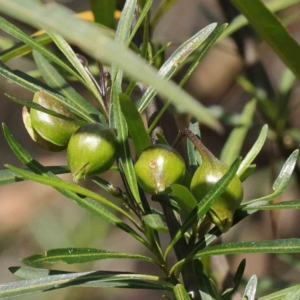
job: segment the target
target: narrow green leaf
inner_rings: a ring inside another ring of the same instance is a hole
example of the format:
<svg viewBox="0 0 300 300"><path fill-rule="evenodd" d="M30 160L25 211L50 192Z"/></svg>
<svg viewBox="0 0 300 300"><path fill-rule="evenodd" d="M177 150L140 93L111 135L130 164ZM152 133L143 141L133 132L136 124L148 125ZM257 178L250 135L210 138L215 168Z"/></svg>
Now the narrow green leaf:
<svg viewBox="0 0 300 300"><path fill-rule="evenodd" d="M98 102L100 106L100 110L105 119L108 119L108 117L106 109L102 98L99 91L96 86L94 82L87 72L85 68L78 58L69 44L59 35L51 31L48 31L48 33L54 42L57 46L62 52L79 73L83 79L85 83L85 85L92 93Z"/></svg>
<svg viewBox="0 0 300 300"><path fill-rule="evenodd" d="M136 176L132 159L128 142L128 129L127 124L121 109L118 92L115 88L113 91L114 97L114 106L113 104L116 120L117 130L118 134L118 138L120 145L120 159L122 166L122 171L124 172L127 183L133 196L137 203L141 206L141 199L139 193Z"/></svg>
<svg viewBox="0 0 300 300"><path fill-rule="evenodd" d="M146 226L148 226L153 229L162 232L168 232L168 229L163 222L161 217L157 214L149 214L143 217L144 222L148 225Z"/></svg>
<svg viewBox="0 0 300 300"><path fill-rule="evenodd" d="M290 201L286 201L272 204L260 205L250 205L243 208L243 210L281 210L288 209L299 210L300 208L300 200L294 200Z"/></svg>
<svg viewBox="0 0 300 300"><path fill-rule="evenodd" d="M187 70L179 84L180 87L184 86L184 85L187 81L200 62L205 56L206 54L216 42L220 36L227 26L227 24L223 24L212 32L205 41L203 45L201 46L201 50L196 54L194 59ZM158 122L161 118L164 113L170 105L172 101L168 100L158 114L154 120L151 124L150 129L149 127L148 132L152 132Z"/></svg>
<svg viewBox="0 0 300 300"><path fill-rule="evenodd" d="M297 290L290 292L286 295L285 296L285 297L281 299L284 300L299 300L300 298L300 286Z"/></svg>
<svg viewBox="0 0 300 300"><path fill-rule="evenodd" d="M181 63L183 63L188 57L194 51L207 39L209 35L213 32L217 25L216 23L212 23L200 31L188 40L181 45L170 57L163 65L158 72L158 75L166 79L170 79L177 69ZM138 110L141 114L158 92L153 87L149 87L145 92L142 98L138 104ZM210 115L207 109L203 107L204 113Z"/></svg>
<svg viewBox="0 0 300 300"><path fill-rule="evenodd" d="M94 115L101 118L102 116L98 110L92 105L88 102L78 93L77 93L75 89L68 84L65 80L57 71L39 52L33 51L33 56L39 71L42 75L48 85L59 93L63 95L85 112L91 115ZM102 123L106 121L102 118Z"/></svg>
<svg viewBox="0 0 300 300"><path fill-rule="evenodd" d="M42 269L34 268L30 267L18 266L16 267L10 267L8 268L11 273L23 279L33 279L37 278L46 277L50 275L70 274L71 272L54 270Z"/></svg>
<svg viewBox="0 0 300 300"><path fill-rule="evenodd" d="M257 140L250 150L246 156L243 160L237 172L237 176L242 177L243 177L243 174L253 161L256 157L262 148L265 142L267 136L268 128L268 124L264 125L261 131Z"/></svg>
<svg viewBox="0 0 300 300"><path fill-rule="evenodd" d="M44 112L48 114L59 118L62 119L73 122L75 124L80 125L78 126L86 124L86 123L87 122L72 118L71 118L48 109L32 101L23 100L6 94L7 97L12 101L26 107L33 108L36 110Z"/></svg>
<svg viewBox="0 0 300 300"><path fill-rule="evenodd" d="M145 62L138 58L128 49L112 41L105 31L94 24L76 19L68 9L57 4L44 5L32 0L28 0L25 2L21 0L10 1L0 0L0 11L34 26L40 26L53 31L67 39L71 43L78 46L84 51L96 59L108 63L112 63L124 71L135 80L144 82L144 83L154 87L161 95L171 100L176 106L179 111L190 113L198 119L204 124L216 130L220 130L220 124L194 99L173 83L157 76L156 71Z"/></svg>
<svg viewBox="0 0 300 300"><path fill-rule="evenodd" d="M189 78L198 65L200 63L207 53L217 41L221 35L225 30L227 28L228 24L224 24L214 29L201 46L201 50L197 50L199 51L189 67L187 71L180 82L179 86L183 86Z"/></svg>
<svg viewBox="0 0 300 300"><path fill-rule="evenodd" d="M189 189L182 185L178 184L172 184L171 186L172 194L175 199L180 207L182 211L185 216L188 216L197 205L197 201Z"/></svg>
<svg viewBox="0 0 300 300"><path fill-rule="evenodd" d="M68 273L57 275L52 275L45 277L19 281L0 285L0 299L35 293L72 286L87 287L105 287L142 288L166 290L171 290L171 286L166 283L156 283L164 280L164 279L156 276L128 273L104 271L94 271L92 272ZM144 280L152 282L149 283L145 282Z"/></svg>
<svg viewBox="0 0 300 300"><path fill-rule="evenodd" d="M249 22L244 15L239 15L234 19L223 34L222 37L226 37L232 34L241 28L249 24ZM272 12L274 13L286 8L296 3L300 0L284 0L286 1L278 0L271 0L266 3L267 8Z"/></svg>
<svg viewBox="0 0 300 300"><path fill-rule="evenodd" d="M3 18L0 18L0 29L13 36L19 40L23 42L43 55L61 67L73 76L79 80L81 80L81 79L76 72L62 61L50 51L40 44L38 43L32 38L26 34L21 30Z"/></svg>
<svg viewBox="0 0 300 300"><path fill-rule="evenodd" d="M246 265L246 259L243 259L239 265L233 280L234 284L234 287L229 289L222 294L222 300L226 300L231 299L231 298L233 295L238 289L243 278L244 273Z"/></svg>
<svg viewBox="0 0 300 300"><path fill-rule="evenodd" d="M190 139L187 139L187 152L189 161L189 165L191 169L192 173L194 173L196 170L201 164L202 160L201 156L199 152L195 147L193 143L192 143ZM199 124L197 120L192 119L189 124L189 129L199 138L201 138L201 132L200 134Z"/></svg>
<svg viewBox="0 0 300 300"><path fill-rule="evenodd" d="M171 268L170 273L173 273L176 269L177 273L181 268L184 263L189 259L199 259L204 256L221 255L243 254L248 253L300 253L300 239L293 238L291 239L282 239L263 241L242 242L236 243L225 243L221 245L207 247L199 251L192 257L187 258L182 260L178 262Z"/></svg>
<svg viewBox="0 0 300 300"><path fill-rule="evenodd" d="M115 39L115 41L122 45L127 45L129 41L130 33L135 10L137 4L137 0L129 0L127 1L126 1L123 9L116 32ZM112 65L111 74L113 84L116 89L116 86L120 94L122 90L121 83L122 85L123 70L119 70L116 65Z"/></svg>
<svg viewBox="0 0 300 300"><path fill-rule="evenodd" d="M115 24L114 14L116 6L116 1L114 0L90 0L90 4L94 17L96 23L101 24L109 28L114 29L114 22Z"/></svg>
<svg viewBox="0 0 300 300"><path fill-rule="evenodd" d="M287 187L289 183L291 177L298 159L299 150L295 150L289 157L283 166L281 170L279 175L275 181L273 185L273 189L274 191L272 194L256 199L245 202L242 205L243 207L260 205L259 201L260 203L261 201L263 206L264 205L266 201L270 201L279 197L284 191Z"/></svg>
<svg viewBox="0 0 300 300"><path fill-rule="evenodd" d="M145 240L130 227L122 221L122 220L105 208L98 202L90 198L79 195L74 192L67 191L63 188L64 189L57 189L59 192L68 198L75 201L78 205L89 211L98 215L105 220L123 230L139 241L147 247L151 248ZM30 156L28 152L19 145L15 139L11 134L5 124L3 124L3 129L5 137L8 143L12 150L21 162L30 168L34 172L41 174L47 179L56 179L65 182L55 175L48 169L41 165Z"/></svg>
<svg viewBox="0 0 300 300"><path fill-rule="evenodd" d="M245 15L249 22L254 28L258 33L269 45L289 68L294 73L296 77L300 80L300 47L293 37L289 33L276 16L266 7L262 1L258 0L247 1L241 0L232 0L235 6Z"/></svg>
<svg viewBox="0 0 300 300"><path fill-rule="evenodd" d="M207 273L201 261L199 260L195 260L194 263L194 267L195 273L197 280L198 287L200 294L202 300L214 300L218 299L216 297L209 278Z"/></svg>
<svg viewBox="0 0 300 300"><path fill-rule="evenodd" d="M98 279L86 282L77 286L76 285L72 286L75 287L112 288L121 288L144 289L163 290L167 291L172 289L171 285L165 282L161 282L161 284L158 284L137 279L127 279L119 278L121 279L111 278L113 279L107 278L109 279L98 280ZM47 277L51 275L55 275L72 274L72 272L68 272L57 270L53 270L41 269L26 267L10 267L9 270L15 275L23 279L35 279L43 277ZM121 274L119 275L131 274L126 272L118 272L102 271L98 274L108 275L108 276ZM141 276L137 274L132 276L138 278ZM152 277L150 280L156 279Z"/></svg>
<svg viewBox="0 0 300 300"><path fill-rule="evenodd" d="M56 178L46 177L42 175L32 173L13 166L7 164L6 167L16 173L17 175L29 180L30 180L50 186L56 189L61 189L72 192L88 197L105 205L119 212L130 220L138 227L137 223L134 220L130 215L118 206L114 204L108 200L93 192L76 184L69 182L63 180L57 177Z"/></svg>
<svg viewBox="0 0 300 300"><path fill-rule="evenodd" d="M248 166L243 172L240 176L239 178L241 182L243 182L253 173L256 168L256 164L252 164Z"/></svg>
<svg viewBox="0 0 300 300"><path fill-rule="evenodd" d="M4 169L6 170L0 170L0 186L3 185L16 182L22 181L25 179L18 177L18 175L10 170ZM48 170L54 174L63 174L68 173L70 172L68 166L50 166L46 168ZM29 171L31 170L27 169L25 170L29 170Z"/></svg>
<svg viewBox="0 0 300 300"><path fill-rule="evenodd" d="M201 219L209 210L213 204L215 200L217 200L220 196L226 189L228 185L231 181L235 175L240 163L241 159L239 157L232 165L226 173L210 190L207 194L198 204L196 208L192 210L192 211L176 234L175 235L166 249L164 257L168 257L167 256L169 252L175 244L184 234L196 221Z"/></svg>
<svg viewBox="0 0 300 300"><path fill-rule="evenodd" d="M174 288L173 293L176 300L190 300L191 298L185 289L184 285L182 284L177 284Z"/></svg>
<svg viewBox="0 0 300 300"><path fill-rule="evenodd" d="M300 250L300 239L294 238L289 239L279 239L263 241L240 242L236 243L225 243L221 245L211 246L197 252L194 258L200 258L204 256L221 255L226 255L252 253L298 253Z"/></svg>
<svg viewBox="0 0 300 300"><path fill-rule="evenodd" d="M142 260L153 263L153 259L142 255L138 255L125 253L112 252L98 249L88 248L60 248L46 251L45 254L36 254L22 259L22 262L27 265L35 267L42 267L44 263L53 263L58 261L62 261L69 264L90 262L91 261L106 259L133 259Z"/></svg>
<svg viewBox="0 0 300 300"><path fill-rule="evenodd" d="M58 101L72 111L73 113L87 121L91 122L95 122L95 119L65 97L57 93L49 87L41 82L31 77L20 71L13 71L0 62L0 74L10 80L26 89L30 90L34 93L42 90L46 93L54 97Z"/></svg>
<svg viewBox="0 0 300 300"><path fill-rule="evenodd" d="M247 103L244 108L241 114L239 124L233 130L227 140L223 149L222 150L220 158L221 161L230 166L232 163L239 155L248 131L251 125L253 117L256 107L256 99L253 99Z"/></svg>
<svg viewBox="0 0 300 300"><path fill-rule="evenodd" d="M137 157L139 157L142 152L147 148L151 146L150 139L145 129L144 124L141 117L138 112L134 104L128 96L124 94L120 94L119 97L121 108L124 116L127 123L129 134L133 141L135 150Z"/></svg>
<svg viewBox="0 0 300 300"><path fill-rule="evenodd" d="M127 43L127 46L129 46L129 45L137 31L140 26L148 14L152 6L153 0L147 0L145 4L143 6L142 10L139 15L139 17L131 33Z"/></svg>
<svg viewBox="0 0 300 300"><path fill-rule="evenodd" d="M255 275L253 275L248 282L245 289L242 300L254 300L255 298L256 291L257 287L257 276Z"/></svg>
<svg viewBox="0 0 300 300"><path fill-rule="evenodd" d="M284 297L290 293L292 293L298 291L300 287L300 285L296 285L291 287L290 287L279 291L268 295L266 296L260 297L256 299L258 300L282 300Z"/></svg>

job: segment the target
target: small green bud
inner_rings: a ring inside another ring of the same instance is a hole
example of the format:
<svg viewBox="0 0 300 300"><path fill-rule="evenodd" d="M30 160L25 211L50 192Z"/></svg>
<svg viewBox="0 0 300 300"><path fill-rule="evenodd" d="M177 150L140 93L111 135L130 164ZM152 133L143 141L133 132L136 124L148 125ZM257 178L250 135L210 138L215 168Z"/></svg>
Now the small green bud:
<svg viewBox="0 0 300 300"><path fill-rule="evenodd" d="M81 127L74 133L69 142L67 150L68 162L74 181L76 182L89 176L95 175L108 170L112 165L116 158L118 146L118 142L113 129L104 126L98 123L94 123L92 124L87 124Z"/></svg>
<svg viewBox="0 0 300 300"><path fill-rule="evenodd" d="M209 191L225 174L229 170L228 166L220 161L206 148L203 145L197 148L202 156L202 163L193 176L191 183L191 191L199 202ZM242 184L238 176L234 176L233 180L230 182L225 191L213 204L209 212L209 215L213 223L218 226L222 233L229 230L232 225L234 213L240 205L243 197L243 189Z"/></svg>
<svg viewBox="0 0 300 300"><path fill-rule="evenodd" d="M78 129L78 125L75 124L71 121L65 120L48 114L34 109L30 109L30 115L32 126L37 133L44 139L55 145L60 146L66 148L69 140L73 133ZM34 94L33 102L34 102L48 109L56 112L70 118L77 118L74 114L58 101L54 98L43 91L39 91Z"/></svg>
<svg viewBox="0 0 300 300"><path fill-rule="evenodd" d="M135 165L135 169L137 180L139 184L143 190L150 194L165 194L169 192L169 186L172 184L181 182L184 176L185 172L185 164L183 159L176 150L169 146L163 145L154 145L142 152Z"/></svg>

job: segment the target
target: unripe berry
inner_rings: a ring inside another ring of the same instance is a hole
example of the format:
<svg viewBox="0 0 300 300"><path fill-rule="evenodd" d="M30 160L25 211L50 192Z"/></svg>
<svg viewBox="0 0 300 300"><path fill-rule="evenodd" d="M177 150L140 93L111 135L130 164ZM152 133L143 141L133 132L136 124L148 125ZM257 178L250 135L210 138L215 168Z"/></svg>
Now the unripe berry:
<svg viewBox="0 0 300 300"><path fill-rule="evenodd" d="M169 192L169 186L172 184L181 182L184 176L185 172L185 164L183 159L176 150L169 146L163 145L154 145L142 152L135 165L135 170L137 178L138 183L144 191L150 194L164 194Z"/></svg>
<svg viewBox="0 0 300 300"><path fill-rule="evenodd" d="M74 133L69 142L67 150L68 162L74 181L78 181L92 175L95 175L108 170L113 164L116 158L118 146L118 142L113 129L104 126L98 123L94 123L92 124L87 124L81 127Z"/></svg>
<svg viewBox="0 0 300 300"><path fill-rule="evenodd" d="M69 140L73 133L78 129L78 125L75 124L71 121L65 120L31 108L30 112L30 116L33 129L44 139L55 145L66 148ZM35 93L33 101L34 102L50 110L54 111L67 117L74 118L75 120L76 116L73 113L53 97L47 94L43 91L39 91Z"/></svg>
<svg viewBox="0 0 300 300"><path fill-rule="evenodd" d="M197 201L200 201L209 191L225 174L229 170L228 166L217 159L213 155L209 150L202 145L202 150L199 151L202 158L202 163L193 176L190 189ZM214 202L209 211L209 215L213 223L217 225L222 232L228 231L232 225L234 213L240 206L243 196L243 189L242 184L238 176L234 176L234 177L227 187L224 193Z"/></svg>

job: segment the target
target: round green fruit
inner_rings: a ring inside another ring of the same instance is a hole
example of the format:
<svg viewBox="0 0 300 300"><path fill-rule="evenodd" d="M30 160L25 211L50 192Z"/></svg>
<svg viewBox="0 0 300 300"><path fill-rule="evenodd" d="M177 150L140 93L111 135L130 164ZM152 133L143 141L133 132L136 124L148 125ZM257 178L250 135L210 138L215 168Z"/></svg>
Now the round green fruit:
<svg viewBox="0 0 300 300"><path fill-rule="evenodd" d="M135 170L137 178L138 183L142 189L146 192L150 194L164 194L169 192L169 188L171 184L177 183L181 182L184 176L185 172L185 164L183 159L178 152L169 146L163 145L154 145L142 152L135 165Z"/></svg>
<svg viewBox="0 0 300 300"><path fill-rule="evenodd" d="M33 129L44 139L55 145L66 148L69 140L74 132L78 129L78 125L75 124L71 121L65 120L31 108L30 113L30 117ZM43 91L39 91L34 94L33 102L37 103L43 107L65 116L71 118L75 119L76 117L72 112L54 98Z"/></svg>
<svg viewBox="0 0 300 300"><path fill-rule="evenodd" d="M104 126L98 123L94 123L92 124L87 124L81 127L74 133L69 142L67 150L68 162L74 181L76 182L89 176L95 175L108 170L113 164L116 158L118 146L118 142L113 129Z"/></svg>
<svg viewBox="0 0 300 300"><path fill-rule="evenodd" d="M240 206L243 196L243 189L242 184L238 176L234 176L233 180L229 184L223 194L214 202L209 211L209 215L213 223L217 225L221 232L227 232L232 225L234 213ZM229 167L211 155L204 155L202 153L202 163L193 176L191 183L191 191L198 201L205 197L210 190L223 176L228 171Z"/></svg>

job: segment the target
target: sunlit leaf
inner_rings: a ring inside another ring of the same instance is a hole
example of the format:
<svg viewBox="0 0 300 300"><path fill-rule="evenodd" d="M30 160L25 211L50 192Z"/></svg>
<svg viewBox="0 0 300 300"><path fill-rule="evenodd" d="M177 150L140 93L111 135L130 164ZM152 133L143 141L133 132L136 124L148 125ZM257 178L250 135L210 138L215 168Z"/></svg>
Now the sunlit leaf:
<svg viewBox="0 0 300 300"><path fill-rule="evenodd" d="M227 140L222 150L220 158L221 161L230 166L234 160L239 156L247 133L251 125L255 111L256 107L256 101L257 100L253 99L246 104L241 114L239 124L233 130Z"/></svg>
<svg viewBox="0 0 300 300"><path fill-rule="evenodd" d="M52 88L59 93L63 95L81 109L91 115L97 116L101 118L102 122L106 122L105 121L99 111L92 105L88 102L72 87L68 84L65 80L58 72L39 52L33 51L33 56L39 71L48 85Z"/></svg>
<svg viewBox="0 0 300 300"><path fill-rule="evenodd" d="M22 262L27 265L37 267L42 267L44 263L53 263L58 261L62 261L69 264L90 262L91 261L106 259L133 259L142 260L150 262L153 262L153 259L142 255L137 255L128 253L124 253L112 252L98 249L88 248L60 248L46 251L45 254L36 254L22 259Z"/></svg>
<svg viewBox="0 0 300 300"><path fill-rule="evenodd" d="M277 198L278 197L284 192L288 185L295 167L297 162L299 151L300 150L295 150L289 157L283 166L281 170L279 175L275 181L273 185L273 189L274 191L272 194L256 199L245 202L241 205L244 207L247 206L253 206L260 205L261 201L263 206L264 205L266 201L270 201Z"/></svg>
<svg viewBox="0 0 300 300"><path fill-rule="evenodd" d="M277 17L268 9L262 1L258 0L247 1L241 0L232 0L233 4L243 13L257 32L269 45L289 68L292 70L296 77L300 80L300 46L296 41L288 32Z"/></svg>
<svg viewBox="0 0 300 300"><path fill-rule="evenodd" d="M256 275L253 275L250 279L247 284L244 292L243 297L242 299L247 300L254 300L255 298L256 291L257 287L257 279Z"/></svg>
<svg viewBox="0 0 300 300"><path fill-rule="evenodd" d="M177 284L174 289L173 292L174 296L176 300L189 300L191 299L184 286L185 285L179 284Z"/></svg>
<svg viewBox="0 0 300 300"><path fill-rule="evenodd" d="M0 62L0 74L10 80L26 89L30 90L34 93L42 90L46 93L54 97L58 101L69 109L75 114L80 117L90 122L95 122L95 119L90 115L84 111L65 97L59 94L49 87L41 82L35 79L20 71L13 71Z"/></svg>
<svg viewBox="0 0 300 300"><path fill-rule="evenodd" d="M264 125L260 133L258 138L255 143L245 157L242 162L237 172L237 176L241 177L244 175L243 174L253 161L256 157L262 148L265 142L267 135L268 129L268 125Z"/></svg>
<svg viewBox="0 0 300 300"><path fill-rule="evenodd" d="M151 289L168 290L172 290L171 286L163 281L165 279L155 276L120 272L102 271L93 271L91 272L71 273L56 275L52 275L44 277L3 284L0 285L0 299L35 293L72 286L87 287L109 287Z"/></svg>
<svg viewBox="0 0 300 300"><path fill-rule="evenodd" d="M161 218L158 214L150 214L143 217L144 222L148 225L146 226L148 226L153 229L162 232L167 232L168 230L168 229L163 222Z"/></svg>
<svg viewBox="0 0 300 300"><path fill-rule="evenodd" d="M207 26L181 45L170 57L163 65L157 74L163 78L169 79L175 72L181 63L194 51L203 43L214 30L218 24L214 23ZM145 92L142 98L138 104L138 110L141 114L158 92L153 88L153 87L149 87ZM207 109L203 107L204 113L207 113Z"/></svg>
<svg viewBox="0 0 300 300"><path fill-rule="evenodd" d="M150 139L145 129L143 121L134 104L130 98L124 94L120 94L119 99L120 97L120 103L123 114L127 123L128 128L130 136L133 140L135 151L138 158L142 152L147 148L151 146Z"/></svg>

